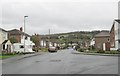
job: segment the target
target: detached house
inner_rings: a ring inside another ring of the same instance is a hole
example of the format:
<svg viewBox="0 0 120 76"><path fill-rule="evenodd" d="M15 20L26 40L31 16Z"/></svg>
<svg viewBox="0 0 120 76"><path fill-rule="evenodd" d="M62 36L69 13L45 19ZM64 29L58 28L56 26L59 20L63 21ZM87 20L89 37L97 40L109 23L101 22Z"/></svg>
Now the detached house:
<svg viewBox="0 0 120 76"><path fill-rule="evenodd" d="M116 50L120 48L120 20L115 20L113 23L110 33L110 41L111 45L109 46L111 46L110 50Z"/></svg>
<svg viewBox="0 0 120 76"><path fill-rule="evenodd" d="M17 42L21 42L22 37L23 39L24 33L22 28L19 29L21 30L16 29L10 30L8 32L8 38L10 39L11 38L15 38ZM29 38L31 36L25 33L26 38Z"/></svg>
<svg viewBox="0 0 120 76"><path fill-rule="evenodd" d="M15 29L8 31L8 37L10 38L14 37L17 41L17 43L14 43L13 46L13 51L16 52L33 52L32 49L33 45L35 45L30 39L31 36L23 32L22 33L22 28L20 28L20 30ZM25 46L24 47L24 45L25 45Z"/></svg>
<svg viewBox="0 0 120 76"><path fill-rule="evenodd" d="M95 36L95 40L94 38L95 44L95 48L99 50L110 50L110 36L109 32L105 31L103 31L101 32L96 35Z"/></svg>

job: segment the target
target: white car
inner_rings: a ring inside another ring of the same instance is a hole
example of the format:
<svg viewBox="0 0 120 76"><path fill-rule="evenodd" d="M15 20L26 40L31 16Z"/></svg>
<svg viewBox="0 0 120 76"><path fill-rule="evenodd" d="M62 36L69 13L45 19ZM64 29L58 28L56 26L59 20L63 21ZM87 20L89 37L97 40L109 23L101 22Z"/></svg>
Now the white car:
<svg viewBox="0 0 120 76"><path fill-rule="evenodd" d="M57 48L52 46L48 48L48 51L51 52L57 52Z"/></svg>

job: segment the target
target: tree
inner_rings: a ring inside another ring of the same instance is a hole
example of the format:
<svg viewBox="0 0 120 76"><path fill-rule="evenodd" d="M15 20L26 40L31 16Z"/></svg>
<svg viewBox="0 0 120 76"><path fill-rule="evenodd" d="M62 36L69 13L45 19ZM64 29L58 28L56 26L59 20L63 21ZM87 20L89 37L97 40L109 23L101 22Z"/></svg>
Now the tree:
<svg viewBox="0 0 120 76"><path fill-rule="evenodd" d="M31 36L31 41L33 41L34 42L36 47L39 47L40 45L40 39L39 35L35 35L37 34Z"/></svg>
<svg viewBox="0 0 120 76"><path fill-rule="evenodd" d="M18 41L15 37L10 37L9 39L12 44L15 43L19 42Z"/></svg>

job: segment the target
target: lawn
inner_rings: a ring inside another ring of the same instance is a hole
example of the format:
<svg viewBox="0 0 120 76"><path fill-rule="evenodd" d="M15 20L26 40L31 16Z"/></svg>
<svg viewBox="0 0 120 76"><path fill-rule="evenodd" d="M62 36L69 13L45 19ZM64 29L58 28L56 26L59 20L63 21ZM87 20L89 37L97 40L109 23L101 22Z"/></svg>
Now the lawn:
<svg viewBox="0 0 120 76"><path fill-rule="evenodd" d="M0 59L4 59L9 58L17 55L0 55Z"/></svg>

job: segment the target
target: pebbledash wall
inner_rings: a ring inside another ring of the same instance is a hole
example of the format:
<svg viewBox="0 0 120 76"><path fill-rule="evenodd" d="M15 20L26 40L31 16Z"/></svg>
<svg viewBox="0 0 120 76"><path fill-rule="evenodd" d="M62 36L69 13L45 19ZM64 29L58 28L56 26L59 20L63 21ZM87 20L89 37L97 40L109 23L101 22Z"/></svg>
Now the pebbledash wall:
<svg viewBox="0 0 120 76"><path fill-rule="evenodd" d="M2 44L4 41L8 39L8 35L7 31L3 30L5 29L0 28L0 51L1 53L3 49Z"/></svg>
<svg viewBox="0 0 120 76"><path fill-rule="evenodd" d="M116 50L120 48L120 23L119 23L116 21L115 20L114 29L115 41L115 45L114 43L115 47L111 48L111 50ZM120 20L120 0L118 3L118 20Z"/></svg>
<svg viewBox="0 0 120 76"><path fill-rule="evenodd" d="M118 22L115 22L115 45L116 51L120 46L119 40L120 36L119 38L120 33L119 30L120 32L120 27Z"/></svg>

